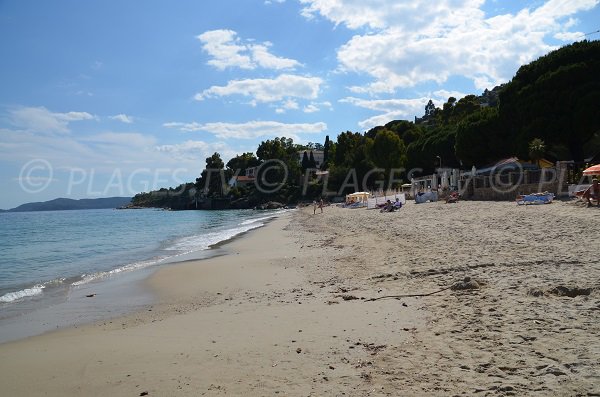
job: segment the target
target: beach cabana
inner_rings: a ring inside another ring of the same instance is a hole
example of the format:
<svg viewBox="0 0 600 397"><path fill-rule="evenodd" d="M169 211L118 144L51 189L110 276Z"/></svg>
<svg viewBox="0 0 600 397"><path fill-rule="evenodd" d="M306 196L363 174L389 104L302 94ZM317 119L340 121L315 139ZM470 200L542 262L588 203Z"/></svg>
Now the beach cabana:
<svg viewBox="0 0 600 397"><path fill-rule="evenodd" d="M346 203L348 203L355 202L353 203L361 202L365 203L367 202L371 195L369 192L357 192L350 194L346 195Z"/></svg>

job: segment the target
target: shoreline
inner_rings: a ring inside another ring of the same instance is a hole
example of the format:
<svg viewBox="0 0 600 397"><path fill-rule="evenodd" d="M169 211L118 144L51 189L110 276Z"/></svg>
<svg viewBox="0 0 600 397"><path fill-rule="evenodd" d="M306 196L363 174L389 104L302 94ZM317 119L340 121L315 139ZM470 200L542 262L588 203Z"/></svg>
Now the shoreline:
<svg viewBox="0 0 600 397"><path fill-rule="evenodd" d="M283 215L278 214L266 219L260 218L261 225L239 233L210 245L204 250L194 251L163 258L151 266L128 270L113 275L109 274L81 284L70 284L62 290L53 291L53 295L36 302L16 302L14 307L7 306L7 314L0 321L0 344L12 342L71 327L80 327L98 322L111 320L145 310L157 302L157 297L146 285L148 279L156 272L163 268L191 261L201 261L227 254L227 245L239 238L265 226L273 219Z"/></svg>
<svg viewBox="0 0 600 397"><path fill-rule="evenodd" d="M359 369L354 368L355 362L369 362L371 355L390 342L385 327L374 325L401 323L413 327L421 321L414 310L399 311L396 302L382 302L374 307L332 296L341 293L332 281L320 280L325 275L316 272L318 252L302 253L298 238L305 239L293 223L306 214L283 216L227 245L229 254L200 261L190 261L161 269L146 281L160 296L160 302L147 310L109 321L56 331L18 341L0 345L0 353L12 360L0 363L0 380L8 393L59 395L90 394L138 395L146 391L151 395L168 395L178 391L185 395L198 395L200 389L212 395L229 394L238 395L249 389L261 394L277 392L308 394L317 384L324 396L333 390L325 379L338 373L356 388L362 382ZM335 351L347 350L352 349L347 364L339 363ZM36 375L36 379L25 381L18 376L25 368ZM362 333L366 317L373 326L373 333L367 336ZM397 332L392 339L399 343L406 341L405 332ZM301 380L315 376L316 384Z"/></svg>
<svg viewBox="0 0 600 397"><path fill-rule="evenodd" d="M159 302L145 311L116 319L0 345L0 354L11 359L0 363L0 380L8 393L35 395L174 395L366 395L379 396L412 395L587 395L599 392L597 370L600 351L600 277L595 240L600 233L600 212L561 202L540 206L518 206L514 203L462 202L450 206L443 203L409 204L394 213L326 207L323 214L312 215L310 207L279 218L225 246L229 254L201 261L191 261L161 269L147 280L147 286L159 295ZM370 300L392 295L428 294L459 283L468 276L477 286L471 289L449 289L431 296ZM19 375L27 371L37 374L35 379L24 379Z"/></svg>

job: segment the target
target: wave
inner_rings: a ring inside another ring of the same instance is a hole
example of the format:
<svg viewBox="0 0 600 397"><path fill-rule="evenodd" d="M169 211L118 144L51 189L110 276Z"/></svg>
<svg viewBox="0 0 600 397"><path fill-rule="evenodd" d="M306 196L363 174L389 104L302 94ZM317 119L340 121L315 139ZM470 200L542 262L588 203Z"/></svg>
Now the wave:
<svg viewBox="0 0 600 397"><path fill-rule="evenodd" d="M0 302L4 303L8 303L16 301L27 297L31 297L36 296L42 294L45 287L45 285L35 285L35 286L14 292L10 292L0 296Z"/></svg>
<svg viewBox="0 0 600 397"><path fill-rule="evenodd" d="M112 270L99 272L91 274L84 274L81 279L71 284L74 286L80 286L98 280L116 275L121 273L148 267L194 252L206 250L218 244L233 238L241 234L260 227L264 226L264 222L281 214L284 211L278 211L268 216L246 220L240 223L237 227L181 238L164 250L169 251L173 251L178 253L145 261L137 262L125 265Z"/></svg>
<svg viewBox="0 0 600 397"><path fill-rule="evenodd" d="M246 220L240 223L240 225L247 225L272 219L278 215L274 213L273 215L267 216L251 219Z"/></svg>
<svg viewBox="0 0 600 397"><path fill-rule="evenodd" d="M264 226L264 222L257 220L253 220L250 222L246 221L241 223L238 227L197 235L181 238L166 250L178 251L182 251L182 254L185 254L197 251L205 250L217 244L228 240L238 235L257 228Z"/></svg>
<svg viewBox="0 0 600 397"><path fill-rule="evenodd" d="M140 269L148 267L157 264L168 258L165 257L157 259L138 262L128 264L111 270L98 272L91 274L83 274L80 280L74 282L70 285L77 287L91 282L97 280L113 276L121 273Z"/></svg>
<svg viewBox="0 0 600 397"><path fill-rule="evenodd" d="M168 261L176 261L177 257L196 252L207 250L214 246L254 229L264 226L267 221L277 217L288 210L280 210L269 213L269 215L245 220L232 227L222 230L217 230L207 233L180 238L169 246L163 249L163 254L146 260L128 263L114 269L87 274L68 279L62 278L57 279L4 294L0 298L0 303L10 303L37 296L42 295L46 287L52 287L69 286L76 287L123 273L153 266Z"/></svg>

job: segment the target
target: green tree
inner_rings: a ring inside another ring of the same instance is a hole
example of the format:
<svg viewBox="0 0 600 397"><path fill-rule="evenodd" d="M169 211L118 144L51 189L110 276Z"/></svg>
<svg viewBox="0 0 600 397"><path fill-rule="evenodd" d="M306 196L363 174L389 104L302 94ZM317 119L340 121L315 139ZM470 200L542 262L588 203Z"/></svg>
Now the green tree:
<svg viewBox="0 0 600 397"><path fill-rule="evenodd" d="M301 163L301 167L303 171L306 171L306 169L310 168L309 162L309 158L306 151L304 151L303 154Z"/></svg>
<svg viewBox="0 0 600 397"><path fill-rule="evenodd" d="M308 162L308 168L312 168L312 169L316 168L316 162L315 160L313 151L311 149Z"/></svg>
<svg viewBox="0 0 600 397"><path fill-rule="evenodd" d="M456 132L457 127L454 123L447 125L438 125L434 127L427 128L419 138L407 146L407 169L419 168L423 170L423 174L432 174L439 165L438 155L443 158L445 167L460 167L460 163L455 153Z"/></svg>
<svg viewBox="0 0 600 397"><path fill-rule="evenodd" d="M323 147L324 155L323 162L320 169L324 170L328 169L330 160L329 157L330 156L331 144L329 137L329 135L327 135L325 139L325 142Z"/></svg>
<svg viewBox="0 0 600 397"><path fill-rule="evenodd" d="M260 162L253 153L249 152L245 152L230 159L227 163L227 169L231 175L236 173L243 176L248 168L259 166Z"/></svg>
<svg viewBox="0 0 600 397"><path fill-rule="evenodd" d="M535 162L539 167L539 161L543 158L545 154L546 148L544 141L538 138L534 138L529 144L529 158Z"/></svg>
<svg viewBox="0 0 600 397"><path fill-rule="evenodd" d="M500 159L512 155L512 150L511 139L499 116L497 108L483 108L469 116L458 125L457 130L455 144L455 153L465 167L469 168L474 165L481 166L495 162Z"/></svg>
<svg viewBox="0 0 600 397"><path fill-rule="evenodd" d="M226 183L224 169L225 165L221 158L219 153L216 152L206 159L206 167L202 172L200 177L196 179L196 189L203 194L210 197L222 196L224 191L224 186Z"/></svg>
<svg viewBox="0 0 600 397"><path fill-rule="evenodd" d="M257 183L261 188L253 199L261 201L270 200L277 200L286 203L297 200L301 191L299 187L299 183L302 171L298 155L298 146L294 144L292 139L281 137L261 142L257 149L256 154L261 163L258 169Z"/></svg>
<svg viewBox="0 0 600 397"><path fill-rule="evenodd" d="M370 157L375 165L380 168L384 169L383 175L384 177L384 186L388 188L389 179L391 171L406 166L406 147L404 143L397 134L386 129L382 129L377 132L371 147Z"/></svg>
<svg viewBox="0 0 600 397"><path fill-rule="evenodd" d="M561 48L548 54L529 64L521 67L513 79L500 91L499 102L500 116L509 127L513 136L514 152L521 157L528 156L528 144L535 137L542 138L548 147L565 146L569 149L573 160L583 161L585 154L584 149L600 129L600 114L597 110L600 100L600 41L582 41Z"/></svg>
<svg viewBox="0 0 600 397"><path fill-rule="evenodd" d="M354 165L357 159L357 154L360 150L359 147L364 144L365 137L361 134L347 131L338 135L336 146L336 150L334 162L337 166L348 166L350 167Z"/></svg>
<svg viewBox="0 0 600 397"><path fill-rule="evenodd" d="M388 130L381 130L376 136L373 142L371 156L374 164L377 166L385 169L398 168L405 166L406 160L406 147L403 141L394 133Z"/></svg>

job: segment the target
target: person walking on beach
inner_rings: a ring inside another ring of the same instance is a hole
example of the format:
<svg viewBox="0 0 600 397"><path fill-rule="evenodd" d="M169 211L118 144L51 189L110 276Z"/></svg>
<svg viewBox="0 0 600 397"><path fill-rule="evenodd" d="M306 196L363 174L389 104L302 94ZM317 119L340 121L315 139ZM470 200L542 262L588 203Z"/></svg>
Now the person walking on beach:
<svg viewBox="0 0 600 397"><path fill-rule="evenodd" d="M319 203L320 212L323 213L323 209L324 203L322 198Z"/></svg>
<svg viewBox="0 0 600 397"><path fill-rule="evenodd" d="M317 203L314 199L313 201L313 214L316 214L317 204Z"/></svg>

